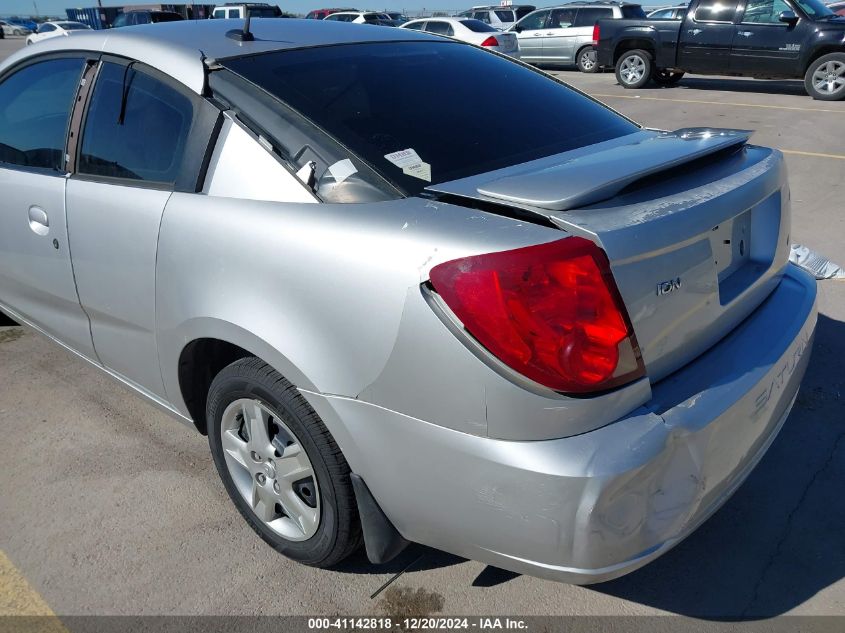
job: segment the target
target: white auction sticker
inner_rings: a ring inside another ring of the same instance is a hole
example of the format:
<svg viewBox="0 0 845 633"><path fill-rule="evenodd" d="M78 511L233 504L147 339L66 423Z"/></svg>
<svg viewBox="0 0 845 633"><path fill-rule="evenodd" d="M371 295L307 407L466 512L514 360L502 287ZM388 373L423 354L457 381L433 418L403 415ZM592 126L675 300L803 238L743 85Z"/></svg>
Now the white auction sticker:
<svg viewBox="0 0 845 633"><path fill-rule="evenodd" d="M421 164L422 160L415 150L411 148L394 152L385 155L385 158L393 164L402 169L408 168L412 168Z"/></svg>
<svg viewBox="0 0 845 633"><path fill-rule="evenodd" d="M335 163L328 168L331 175L337 183L341 183L353 174L357 172L357 170L350 159L344 159Z"/></svg>
<svg viewBox="0 0 845 633"><path fill-rule="evenodd" d="M425 162L420 162L419 164L409 167L403 168L403 174L424 180L431 183L431 165Z"/></svg>

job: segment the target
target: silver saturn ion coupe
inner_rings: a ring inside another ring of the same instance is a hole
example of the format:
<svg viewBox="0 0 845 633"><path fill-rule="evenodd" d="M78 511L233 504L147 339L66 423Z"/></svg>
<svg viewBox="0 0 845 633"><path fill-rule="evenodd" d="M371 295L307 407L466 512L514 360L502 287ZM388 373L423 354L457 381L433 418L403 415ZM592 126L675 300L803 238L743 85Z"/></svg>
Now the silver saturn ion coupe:
<svg viewBox="0 0 845 633"><path fill-rule="evenodd" d="M580 584L607 580L637 569L677 544L727 500L766 451L789 414L809 359L817 313L815 282L789 263L790 195L781 153L749 144L743 131L690 128L669 133L645 129L553 78L498 54L424 33L307 20L255 20L246 34L232 21L209 20L143 26L55 39L14 54L0 69L0 310L45 334L209 438L211 453L226 489L245 520L276 550L307 565L332 567L364 543L373 563L388 560L413 541L514 571Z"/></svg>

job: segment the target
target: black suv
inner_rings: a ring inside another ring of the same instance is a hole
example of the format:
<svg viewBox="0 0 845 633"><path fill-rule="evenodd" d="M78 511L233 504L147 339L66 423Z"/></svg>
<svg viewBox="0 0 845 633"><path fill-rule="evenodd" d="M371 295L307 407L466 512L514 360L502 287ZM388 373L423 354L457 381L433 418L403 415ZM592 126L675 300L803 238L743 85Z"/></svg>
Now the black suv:
<svg viewBox="0 0 845 633"><path fill-rule="evenodd" d="M627 88L639 88L652 80L664 84L674 84L686 73L748 76L767 79L803 78L808 93L815 99L838 100L845 98L845 17L838 16L818 0L741 0L731 3L720 0L693 0L682 21L650 20L600 20L597 26L597 56L599 64L615 67L618 83Z"/></svg>

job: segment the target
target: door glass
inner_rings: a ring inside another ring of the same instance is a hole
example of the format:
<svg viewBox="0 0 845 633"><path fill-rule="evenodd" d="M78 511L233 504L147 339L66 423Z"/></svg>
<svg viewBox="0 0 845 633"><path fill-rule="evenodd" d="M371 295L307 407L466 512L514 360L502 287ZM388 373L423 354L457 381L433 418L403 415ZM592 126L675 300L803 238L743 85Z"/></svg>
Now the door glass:
<svg viewBox="0 0 845 633"><path fill-rule="evenodd" d="M694 18L696 22L733 22L735 14L735 4L730 4L722 0L702 0L696 10Z"/></svg>
<svg viewBox="0 0 845 633"><path fill-rule="evenodd" d="M791 7L782 0L748 0L743 18L743 23L780 23L779 16L783 11L792 11Z"/></svg>
<svg viewBox="0 0 845 633"><path fill-rule="evenodd" d="M574 25L576 27L588 27L592 28L599 19L608 19L613 17L613 10L610 8L582 8L578 10Z"/></svg>
<svg viewBox="0 0 845 633"><path fill-rule="evenodd" d="M489 24L491 22L488 11L481 11L473 14L473 18Z"/></svg>
<svg viewBox="0 0 845 633"><path fill-rule="evenodd" d="M39 33L44 33L51 32L55 30L55 26L51 24L47 23L45 23L40 26L39 27L37 31Z"/></svg>
<svg viewBox="0 0 845 633"><path fill-rule="evenodd" d="M69 115L80 79L84 60L78 59L56 59L30 65L15 73L0 84L0 162L24 166L61 170L63 163Z"/></svg>
<svg viewBox="0 0 845 633"><path fill-rule="evenodd" d="M576 9L556 9L551 12L551 18L549 22L548 28L568 28L574 24L576 16Z"/></svg>
<svg viewBox="0 0 845 633"><path fill-rule="evenodd" d="M425 22L414 22L416 23L411 23L403 27L412 30L422 30L422 28L425 24Z"/></svg>
<svg viewBox="0 0 845 633"><path fill-rule="evenodd" d="M79 173L90 175L174 184L180 167L193 115L193 107L189 98L167 85L134 68L105 62L98 77L85 125L79 163Z"/></svg>
<svg viewBox="0 0 845 633"><path fill-rule="evenodd" d="M522 30L538 30L543 28L549 15L550 11L539 11L525 17L519 24Z"/></svg>
<svg viewBox="0 0 845 633"><path fill-rule="evenodd" d="M222 9L218 9L214 11L213 17L216 19L225 19L226 17L226 10Z"/></svg>

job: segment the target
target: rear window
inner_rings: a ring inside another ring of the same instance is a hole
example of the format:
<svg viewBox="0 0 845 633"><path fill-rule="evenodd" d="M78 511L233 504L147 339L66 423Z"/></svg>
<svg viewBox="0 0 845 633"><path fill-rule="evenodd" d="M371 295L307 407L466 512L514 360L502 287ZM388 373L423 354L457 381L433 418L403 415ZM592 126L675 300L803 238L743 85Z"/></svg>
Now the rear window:
<svg viewBox="0 0 845 633"><path fill-rule="evenodd" d="M627 5L621 7L621 11L623 19L648 19L645 12L640 5Z"/></svg>
<svg viewBox="0 0 845 633"><path fill-rule="evenodd" d="M183 19L181 15L174 13L152 13L151 16L153 22L156 23L179 21Z"/></svg>
<svg viewBox="0 0 845 633"><path fill-rule="evenodd" d="M514 15L513 11L509 10L496 10L495 13L501 22L514 22Z"/></svg>
<svg viewBox="0 0 845 633"><path fill-rule="evenodd" d="M624 118L543 73L464 44L446 41L438 42L399 42L355 44L268 53L222 61L224 66L278 98L326 131L407 195L416 194L431 183L440 183L536 159L633 133L639 128ZM411 171L402 159L409 155L420 157Z"/></svg>
<svg viewBox="0 0 845 633"><path fill-rule="evenodd" d="M88 30L89 28L88 26L80 23L65 23L60 25L63 29L68 31L75 30Z"/></svg>
<svg viewBox="0 0 845 633"><path fill-rule="evenodd" d="M498 32L495 28L478 20L472 19L462 20L461 24L470 30L474 32Z"/></svg>
<svg viewBox="0 0 845 633"><path fill-rule="evenodd" d="M270 7L249 7L249 13L251 17L260 18L274 18L279 16L281 12L278 8Z"/></svg>

